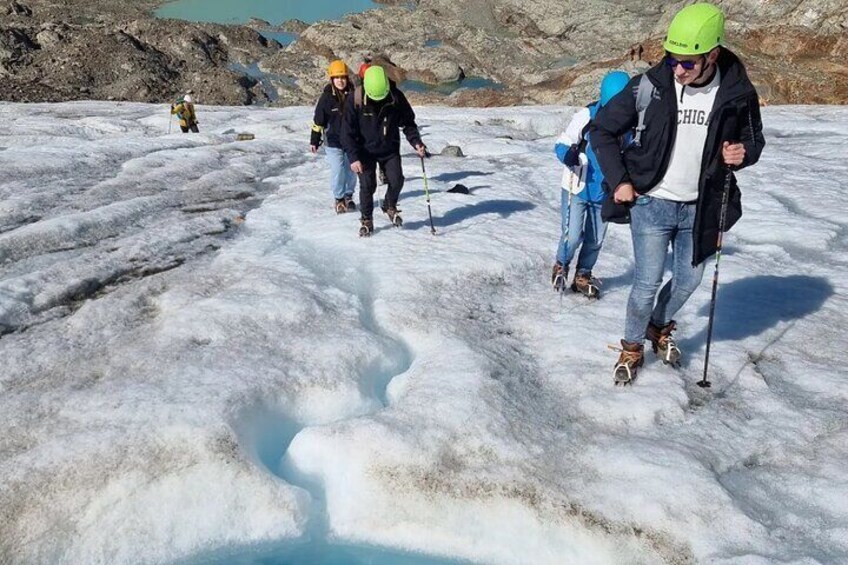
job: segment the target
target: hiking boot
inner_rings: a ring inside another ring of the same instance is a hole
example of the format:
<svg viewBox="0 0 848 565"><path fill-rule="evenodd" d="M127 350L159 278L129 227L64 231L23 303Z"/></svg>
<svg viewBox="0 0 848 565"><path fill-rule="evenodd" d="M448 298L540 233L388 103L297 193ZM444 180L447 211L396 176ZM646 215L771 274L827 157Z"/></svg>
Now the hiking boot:
<svg viewBox="0 0 848 565"><path fill-rule="evenodd" d="M600 295L599 288L600 282L596 279L592 277L591 272L579 272L576 273L571 286L571 290L574 292L580 293L590 299L599 299Z"/></svg>
<svg viewBox="0 0 848 565"><path fill-rule="evenodd" d="M356 211L356 205L353 199L352 195L349 195L344 197L344 201L346 208L348 212L352 212Z"/></svg>
<svg viewBox="0 0 848 565"><path fill-rule="evenodd" d="M391 223L396 227L401 227L403 222L403 221L400 215L400 210L395 207L383 204L381 207L383 211L388 217Z"/></svg>
<svg viewBox="0 0 848 565"><path fill-rule="evenodd" d="M563 265L560 261L556 261L552 271L551 282L553 287L556 292L563 292L566 286L566 282L569 268Z"/></svg>
<svg viewBox="0 0 848 565"><path fill-rule="evenodd" d="M335 203L334 208L337 214L347 213L348 209L344 199L335 199Z"/></svg>
<svg viewBox="0 0 848 565"><path fill-rule="evenodd" d="M636 378L638 369L644 363L644 349L643 345L628 342L622 339L621 344L620 355L614 369L614 381L615 385L624 385L631 384Z"/></svg>
<svg viewBox="0 0 848 565"><path fill-rule="evenodd" d="M360 221L359 236L362 237L368 237L372 235L373 229L373 220L369 219L362 218Z"/></svg>
<svg viewBox="0 0 848 565"><path fill-rule="evenodd" d="M672 320L664 326L659 326L650 321L647 327L646 333L646 337L651 341L653 350L664 363L677 367L680 363L681 352L671 334L676 329L676 322Z"/></svg>

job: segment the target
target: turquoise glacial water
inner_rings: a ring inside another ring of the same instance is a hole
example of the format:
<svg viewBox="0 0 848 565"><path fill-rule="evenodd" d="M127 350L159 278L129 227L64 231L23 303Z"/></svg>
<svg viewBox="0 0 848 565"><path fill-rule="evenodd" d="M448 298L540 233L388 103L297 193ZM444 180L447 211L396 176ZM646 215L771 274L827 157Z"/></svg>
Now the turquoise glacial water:
<svg viewBox="0 0 848 565"><path fill-rule="evenodd" d="M476 89L491 89L499 91L504 90L504 85L488 79L480 77L467 77L460 81L432 85L418 81L412 80L405 81L399 85L402 91L407 92L420 92L418 93L433 92L448 95L461 88Z"/></svg>
<svg viewBox="0 0 848 565"><path fill-rule="evenodd" d="M297 38L297 34L288 32L260 31L261 35L268 39L272 39L278 41L281 45L286 46L290 44Z"/></svg>
<svg viewBox="0 0 848 565"><path fill-rule="evenodd" d="M472 565L468 561L442 558L395 551L365 546L351 546L307 543L305 544L281 544L275 549L274 545L236 548L196 556L190 559L177 562L176 565Z"/></svg>
<svg viewBox="0 0 848 565"><path fill-rule="evenodd" d="M157 17L179 19L191 21L230 24L245 23L253 17L265 20L272 24L277 25L289 19L298 19L308 23L312 23L321 20L338 19L347 14L361 12L382 6L370 0L194 0L177 0L163 5L154 12Z"/></svg>
<svg viewBox="0 0 848 565"><path fill-rule="evenodd" d="M382 7L371 0L176 0L163 5L155 11L156 17L226 24L239 24L248 22L252 17L264 20L275 26L289 19L296 19L311 23L322 20L334 20L351 13L357 13ZM447 95L460 88L478 89L487 88L502 90L504 86L493 81L477 77L468 77L461 81L437 85L429 85L416 81L406 81L400 86L404 90L414 92L436 92ZM276 89L271 83L272 79L285 83L292 82L286 77L282 78L264 74L254 64L248 68L235 64L233 70L246 74L262 82L263 88L271 101L278 99ZM297 39L297 34L270 30L260 30L261 34L269 39L275 39L285 47ZM439 40L429 40L424 43L426 48L437 48L443 43Z"/></svg>

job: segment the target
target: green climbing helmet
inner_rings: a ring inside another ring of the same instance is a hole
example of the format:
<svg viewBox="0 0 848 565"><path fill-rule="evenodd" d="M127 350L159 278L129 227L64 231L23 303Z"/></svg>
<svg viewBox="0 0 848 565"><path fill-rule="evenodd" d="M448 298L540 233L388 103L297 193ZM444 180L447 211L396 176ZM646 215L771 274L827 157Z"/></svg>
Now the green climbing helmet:
<svg viewBox="0 0 848 565"><path fill-rule="evenodd" d="M724 39L724 15L718 7L707 3L696 3L681 9L675 16L670 24L666 38L663 45L665 50L675 55L699 55L707 53L717 46L721 45Z"/></svg>
<svg viewBox="0 0 848 565"><path fill-rule="evenodd" d="M375 65L368 68L365 73L363 81L365 93L371 100L380 101L387 97L390 89L390 85L384 69L380 66Z"/></svg>

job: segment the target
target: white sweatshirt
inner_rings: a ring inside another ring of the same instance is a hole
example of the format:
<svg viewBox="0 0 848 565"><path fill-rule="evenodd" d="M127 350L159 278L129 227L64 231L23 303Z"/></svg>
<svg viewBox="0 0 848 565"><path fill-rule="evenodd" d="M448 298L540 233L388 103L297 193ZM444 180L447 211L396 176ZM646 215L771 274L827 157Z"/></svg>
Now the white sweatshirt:
<svg viewBox="0 0 848 565"><path fill-rule="evenodd" d="M680 85L676 80L674 84L678 103L678 122L676 138L666 173L658 185L648 192L649 196L673 201L688 202L697 200L703 153L708 130L708 118L713 108L716 95L720 86L720 74L717 68L713 79L706 85L698 87Z"/></svg>

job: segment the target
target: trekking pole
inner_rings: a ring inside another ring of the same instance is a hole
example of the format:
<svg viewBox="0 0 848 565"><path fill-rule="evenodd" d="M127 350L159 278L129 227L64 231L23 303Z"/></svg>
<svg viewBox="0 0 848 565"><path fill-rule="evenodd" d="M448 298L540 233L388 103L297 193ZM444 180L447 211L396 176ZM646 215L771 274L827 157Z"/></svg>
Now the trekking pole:
<svg viewBox="0 0 848 565"><path fill-rule="evenodd" d="M431 234L434 235L436 234L433 221L430 200L430 196L424 162L424 157L420 156L424 186L425 193L428 211L429 220L431 229Z"/></svg>
<svg viewBox="0 0 848 565"><path fill-rule="evenodd" d="M577 169L580 170L580 174L572 172L569 181L567 204L567 213L565 225L563 227L565 231L565 253L568 255L570 243L570 234L571 208L575 178L579 188L580 176L582 173L582 169ZM560 305L562 305L562 297L565 293L565 290L567 286L567 273L564 272L562 284L560 290Z"/></svg>
<svg viewBox="0 0 848 565"><path fill-rule="evenodd" d="M170 135L173 118L173 114L169 114L168 127L168 135Z"/></svg>
<svg viewBox="0 0 848 565"><path fill-rule="evenodd" d="M719 272L720 261L722 248L723 234L725 225L727 209L732 178L732 172L729 165L726 170L726 174L720 212L719 229L717 241L717 246L715 267L712 287L708 326L706 347L703 376L702 380L697 382L697 385L703 388L710 388L711 384L707 377L709 359L713 327Z"/></svg>

